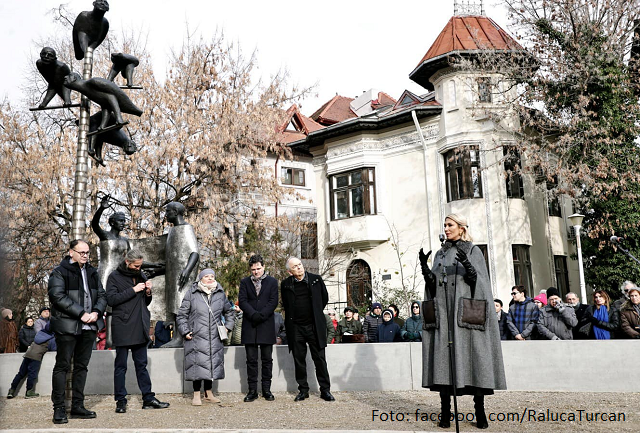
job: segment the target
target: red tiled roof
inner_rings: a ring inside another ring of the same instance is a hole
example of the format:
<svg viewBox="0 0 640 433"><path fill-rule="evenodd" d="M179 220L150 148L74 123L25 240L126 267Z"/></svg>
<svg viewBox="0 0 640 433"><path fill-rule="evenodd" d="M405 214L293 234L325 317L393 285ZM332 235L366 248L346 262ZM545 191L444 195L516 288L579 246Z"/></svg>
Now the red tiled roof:
<svg viewBox="0 0 640 433"><path fill-rule="evenodd" d="M355 99L337 95L322 106L309 117L313 120L324 126L328 126L348 119L357 117L350 107L350 103Z"/></svg>
<svg viewBox="0 0 640 433"><path fill-rule="evenodd" d="M384 92L379 92L378 94L378 98L376 101L372 101L371 105L373 109L376 109L382 106L393 105L395 105L397 101L386 93Z"/></svg>
<svg viewBox="0 0 640 433"><path fill-rule="evenodd" d="M483 16L453 16L442 31L420 62L418 66L428 60L453 51L492 50L523 50L522 46L489 17Z"/></svg>

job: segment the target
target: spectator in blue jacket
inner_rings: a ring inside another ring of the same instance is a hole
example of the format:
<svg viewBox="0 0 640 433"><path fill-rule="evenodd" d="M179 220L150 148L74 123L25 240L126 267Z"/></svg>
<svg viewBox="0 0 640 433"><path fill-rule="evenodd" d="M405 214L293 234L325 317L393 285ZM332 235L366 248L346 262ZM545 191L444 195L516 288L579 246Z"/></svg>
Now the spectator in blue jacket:
<svg viewBox="0 0 640 433"><path fill-rule="evenodd" d="M16 391L25 376L27 377L27 388L25 398L32 398L40 396L35 391L35 381L37 380L40 367L44 355L48 350L55 351L56 347L53 333L49 329L49 324L47 323L44 329L38 332L26 352L23 356L23 360L19 369L10 386L7 396L8 400L15 397Z"/></svg>
<svg viewBox="0 0 640 433"><path fill-rule="evenodd" d="M383 320L381 324L377 327L378 337L378 342L396 342L401 341L401 331L399 326L393 321L394 317L394 312L390 309L385 309L382 315Z"/></svg>
<svg viewBox="0 0 640 433"><path fill-rule="evenodd" d="M509 331L515 340L523 341L532 339L532 334L536 328L539 317L539 309L530 297L526 296L526 290L523 285L513 286L511 293L514 302L509 309L509 313L507 317L507 324Z"/></svg>

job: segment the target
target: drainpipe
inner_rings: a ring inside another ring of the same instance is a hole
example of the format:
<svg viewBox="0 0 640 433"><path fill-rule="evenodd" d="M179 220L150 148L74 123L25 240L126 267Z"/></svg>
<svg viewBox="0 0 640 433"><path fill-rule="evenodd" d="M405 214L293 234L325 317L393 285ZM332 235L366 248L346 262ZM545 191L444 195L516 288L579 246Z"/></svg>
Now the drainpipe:
<svg viewBox="0 0 640 433"><path fill-rule="evenodd" d="M432 242L431 241L432 237L430 219L432 214L431 203L429 197L429 188L427 176L428 171L427 158L427 150L425 140L419 123L417 117L415 110L412 110L411 113L412 117L417 133L422 145L423 151L424 171L425 189L427 205L427 230L429 238L429 245L431 246Z"/></svg>

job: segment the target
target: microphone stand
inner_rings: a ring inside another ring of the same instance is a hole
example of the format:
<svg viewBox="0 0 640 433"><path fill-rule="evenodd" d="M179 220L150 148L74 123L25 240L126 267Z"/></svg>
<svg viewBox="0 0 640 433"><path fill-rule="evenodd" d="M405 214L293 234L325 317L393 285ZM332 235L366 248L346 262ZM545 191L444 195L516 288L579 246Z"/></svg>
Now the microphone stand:
<svg viewBox="0 0 640 433"><path fill-rule="evenodd" d="M454 409L456 432L459 433L458 409L457 406L457 390L456 369L455 362L456 364L455 352L453 328L454 323L452 314L449 314L449 303L447 286L448 280L447 278L446 267L443 267L442 276L444 285L445 305L447 314L448 332L448 340L449 356L450 360L449 365L450 380L452 385ZM454 304L455 302L455 284L454 286ZM456 270L457 268L457 261L456 263Z"/></svg>
<svg viewBox="0 0 640 433"><path fill-rule="evenodd" d="M639 265L640 265L640 260L639 260L634 256L618 242L615 242L614 245L616 245L622 252L633 260Z"/></svg>

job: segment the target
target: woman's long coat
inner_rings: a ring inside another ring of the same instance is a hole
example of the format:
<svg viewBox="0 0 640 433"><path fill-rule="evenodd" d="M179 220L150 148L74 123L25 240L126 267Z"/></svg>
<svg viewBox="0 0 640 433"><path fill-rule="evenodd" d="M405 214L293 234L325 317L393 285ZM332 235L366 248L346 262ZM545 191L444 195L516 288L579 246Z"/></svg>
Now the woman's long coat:
<svg viewBox="0 0 640 433"><path fill-rule="evenodd" d="M447 317L451 319L454 340L456 373L456 386L458 395L466 394L471 395L492 394L493 390L506 388L500 336L490 283L482 252L470 242L460 241L454 244L448 241L435 255L432 271L436 276L435 287L425 288L425 299L432 299L431 294L435 288L436 318L436 327L423 330L423 386L435 391L452 391L449 364L448 331ZM465 281L466 269L455 259L458 247L464 251L477 274L474 299L486 300L486 321L484 330L467 328L459 326L458 316L462 298L471 298L471 286ZM445 292L448 296L449 314L447 314ZM423 310L422 318L427 314Z"/></svg>
<svg viewBox="0 0 640 433"><path fill-rule="evenodd" d="M189 381L204 380L216 380L224 378L224 346L218 335L217 325L222 323L221 317L224 313L226 329L233 329L235 313L219 283L207 302L206 294L198 288L198 283L194 283L191 288L186 291L177 315L178 331L183 337L192 332L194 337L190 340L184 339L184 358L185 380ZM212 317L207 304L213 313Z"/></svg>

